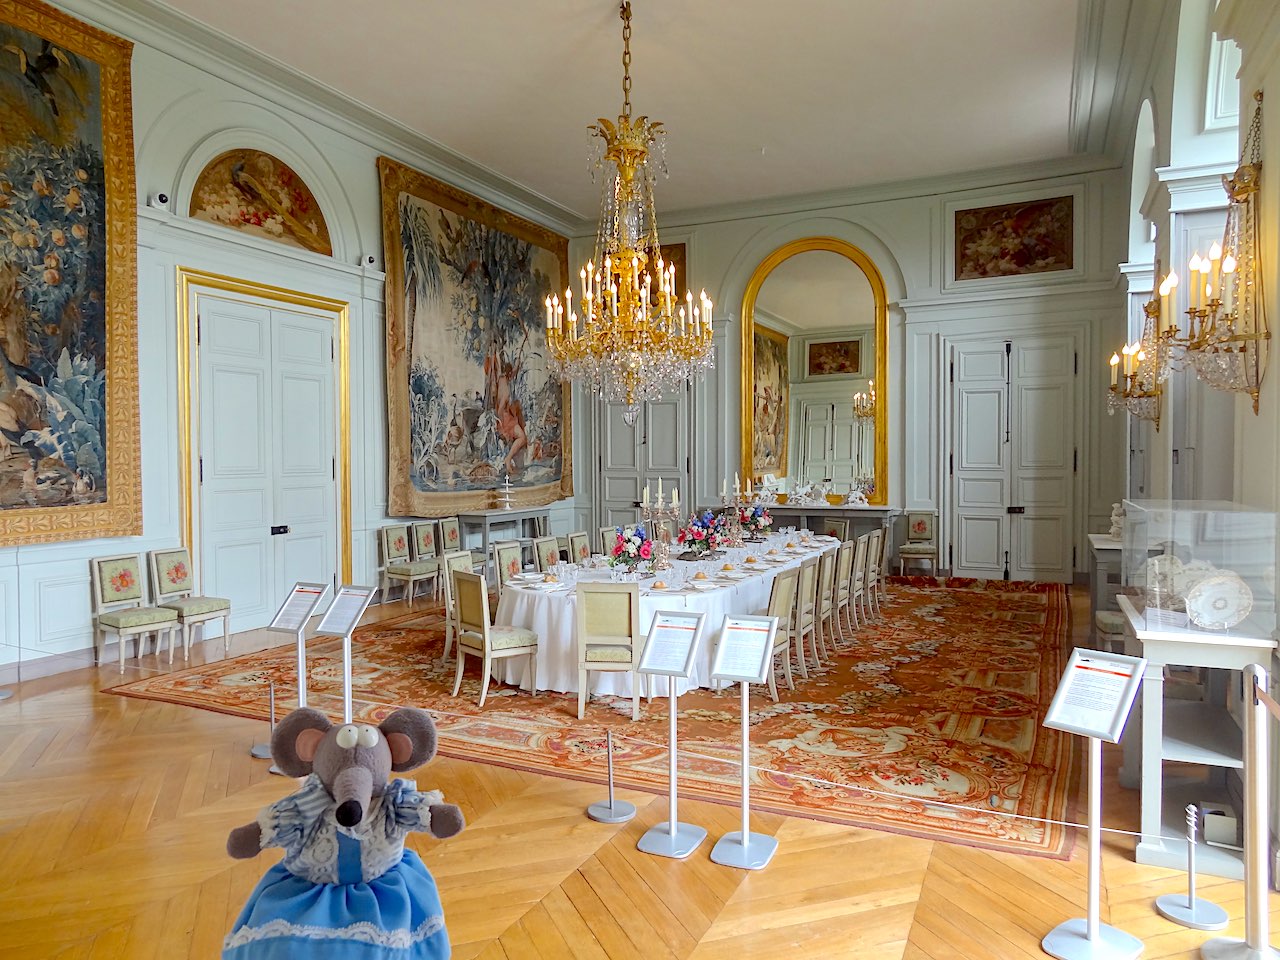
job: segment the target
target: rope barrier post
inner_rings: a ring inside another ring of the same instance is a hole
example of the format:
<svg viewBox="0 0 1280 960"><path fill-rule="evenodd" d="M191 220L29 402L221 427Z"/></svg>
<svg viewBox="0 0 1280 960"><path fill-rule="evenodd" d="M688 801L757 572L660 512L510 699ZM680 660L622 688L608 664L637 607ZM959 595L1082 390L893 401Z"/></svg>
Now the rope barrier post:
<svg viewBox="0 0 1280 960"><path fill-rule="evenodd" d="M269 695L269 735L274 732L276 720L274 678L268 677ZM258 759L271 759L271 748L269 743L254 744L249 752L251 757Z"/></svg>
<svg viewBox="0 0 1280 960"><path fill-rule="evenodd" d="M1268 858L1269 832L1266 821L1268 810L1268 708L1280 715L1280 708L1267 692L1267 672L1258 664L1250 664L1245 669L1247 701L1245 720L1245 749L1244 756L1245 788L1244 815L1245 917L1246 935L1244 940L1232 938L1213 938L1201 946L1202 960L1276 960L1280 953L1269 944L1268 881Z"/></svg>
<svg viewBox="0 0 1280 960"><path fill-rule="evenodd" d="M608 799L606 803L596 802L589 805L586 810L587 816L594 821L613 824L627 822L636 815L636 807L628 801L615 799L612 731L608 730L606 736Z"/></svg>
<svg viewBox="0 0 1280 960"><path fill-rule="evenodd" d="M1165 918L1190 928L1209 931L1221 929L1228 925L1229 915L1218 905L1196 896L1196 853L1197 809L1193 803L1186 806L1187 838L1187 857L1188 891L1186 895L1168 894L1158 897L1155 902L1156 909Z"/></svg>
<svg viewBox="0 0 1280 960"><path fill-rule="evenodd" d="M692 854L707 836L707 830L697 825L679 822L677 812L677 698L676 677L668 674L669 725L669 817L667 822L657 824L644 834L636 846L642 852L682 860Z"/></svg>
<svg viewBox="0 0 1280 960"><path fill-rule="evenodd" d="M715 844L710 855L712 861L723 865L754 870L762 869L770 862L778 847L777 839L768 835L750 832L749 817L750 746L749 731L749 683L741 680L741 728L742 750L741 772L742 792L742 819L741 830L727 833Z"/></svg>

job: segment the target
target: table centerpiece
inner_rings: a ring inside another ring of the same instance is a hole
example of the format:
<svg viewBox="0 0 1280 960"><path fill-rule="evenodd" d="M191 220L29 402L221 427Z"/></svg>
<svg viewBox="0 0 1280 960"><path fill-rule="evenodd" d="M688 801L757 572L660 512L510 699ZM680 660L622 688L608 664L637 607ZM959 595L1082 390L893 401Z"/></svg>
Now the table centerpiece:
<svg viewBox="0 0 1280 960"><path fill-rule="evenodd" d="M686 525L678 532L677 541L685 547L685 552L680 559L697 559L714 554L717 549L726 543L724 531L725 520L723 515L717 515L709 509L699 514L691 515Z"/></svg>

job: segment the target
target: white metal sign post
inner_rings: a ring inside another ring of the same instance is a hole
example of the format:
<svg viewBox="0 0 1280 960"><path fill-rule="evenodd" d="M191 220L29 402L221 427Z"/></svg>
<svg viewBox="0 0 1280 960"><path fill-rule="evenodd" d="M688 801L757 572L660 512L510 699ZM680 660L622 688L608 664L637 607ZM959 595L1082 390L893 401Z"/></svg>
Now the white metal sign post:
<svg viewBox="0 0 1280 960"><path fill-rule="evenodd" d="M306 657L305 636L307 624L329 589L328 585L323 583L296 582L287 597L266 629L270 631L295 635L297 648L297 675L298 707L307 707Z"/></svg>
<svg viewBox="0 0 1280 960"><path fill-rule="evenodd" d="M726 833L714 846L710 855L712 861L723 865L755 870L765 868L777 850L777 840L771 836L750 832L749 815L750 747L749 718L750 711L749 684L765 682L771 663L774 640L778 625L778 617L746 616L727 616L712 665L711 680L741 683L742 792L742 827L740 831Z"/></svg>
<svg viewBox="0 0 1280 960"><path fill-rule="evenodd" d="M317 635L341 636L343 643L343 707L344 723L352 723L352 660L351 637L374 593L374 588L349 585L343 585L337 590L333 601L325 613L316 631Z"/></svg>
<svg viewBox="0 0 1280 960"><path fill-rule="evenodd" d="M677 812L677 678L687 679L692 671L696 650L702 635L705 613L656 612L638 667L639 674L667 676L669 708L669 820L651 827L636 844L641 852L677 859L688 857L705 839L707 831L699 826L679 822Z"/></svg>
<svg viewBox="0 0 1280 960"><path fill-rule="evenodd" d="M1087 737L1088 741L1089 830L1088 839L1088 918L1068 920L1052 930L1042 941L1043 951L1062 960L1131 960L1141 955L1144 947L1140 940L1116 928L1100 922L1100 894L1102 741L1118 742L1147 664L1144 659L1077 648L1073 651L1043 725Z"/></svg>

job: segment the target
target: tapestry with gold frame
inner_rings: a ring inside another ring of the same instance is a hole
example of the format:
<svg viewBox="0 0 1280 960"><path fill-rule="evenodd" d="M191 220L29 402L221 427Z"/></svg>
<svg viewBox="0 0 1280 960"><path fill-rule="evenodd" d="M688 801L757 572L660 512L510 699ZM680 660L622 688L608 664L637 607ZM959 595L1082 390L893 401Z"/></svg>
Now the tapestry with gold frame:
<svg viewBox="0 0 1280 960"><path fill-rule="evenodd" d="M543 505L572 495L570 389L549 371L544 322L546 297L568 285L568 239L385 157L378 158L386 277L386 357L388 420L388 514L431 517L494 507L509 478L512 507Z"/></svg>
<svg viewBox="0 0 1280 960"><path fill-rule="evenodd" d="M788 471L788 437L790 373L788 336L758 324L754 326L753 377L753 407L752 424L753 434L751 476L770 474L784 478Z"/></svg>
<svg viewBox="0 0 1280 960"><path fill-rule="evenodd" d="M0 545L141 534L136 323L136 198L131 108L131 44L35 0L11 0L0 7L0 301Z"/></svg>

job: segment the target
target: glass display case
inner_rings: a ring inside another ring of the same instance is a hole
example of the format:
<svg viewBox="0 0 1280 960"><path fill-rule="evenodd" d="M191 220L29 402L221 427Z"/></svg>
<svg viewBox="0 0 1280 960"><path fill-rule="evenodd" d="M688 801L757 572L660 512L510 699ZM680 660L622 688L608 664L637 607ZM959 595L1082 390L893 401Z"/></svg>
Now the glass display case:
<svg viewBox="0 0 1280 960"><path fill-rule="evenodd" d="M1275 582L1276 546L1276 513L1225 501L1177 501L1125 500L1122 554L1122 592L1150 630L1186 632L1189 636L1271 638L1276 627Z"/></svg>

